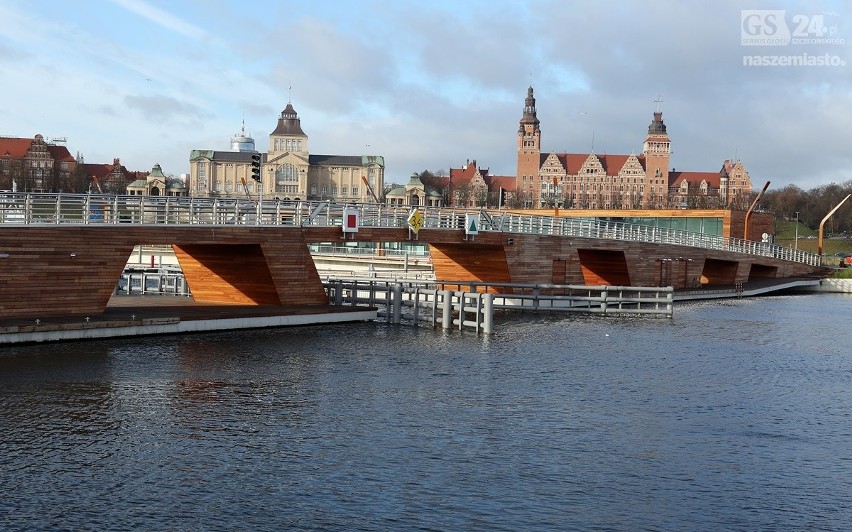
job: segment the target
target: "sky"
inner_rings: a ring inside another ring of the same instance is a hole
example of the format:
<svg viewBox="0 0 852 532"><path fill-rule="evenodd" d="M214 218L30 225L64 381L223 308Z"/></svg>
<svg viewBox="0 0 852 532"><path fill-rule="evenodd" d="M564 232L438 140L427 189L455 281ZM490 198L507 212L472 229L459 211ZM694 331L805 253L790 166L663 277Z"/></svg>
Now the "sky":
<svg viewBox="0 0 852 532"><path fill-rule="evenodd" d="M469 160L497 175L516 174L517 134L528 86L534 87L544 152L638 154L657 106L662 112L672 144L671 166L677 170L718 171L726 159L742 159L756 190L769 180L774 190L792 184L806 190L852 179L852 64L848 40L852 39L852 9L846 1L733 1L673 0L618 2L551 0L383 0L244 1L204 0L42 0L0 0L0 136L65 138L71 155L81 154L86 163L111 163L117 157L130 171L146 171L159 163L166 174L187 173L192 149L230 150L230 138L244 128L264 152L281 112L290 101L298 114L312 154L384 156L386 183L406 183L412 173L460 168ZM790 65L797 61L823 64Z"/></svg>

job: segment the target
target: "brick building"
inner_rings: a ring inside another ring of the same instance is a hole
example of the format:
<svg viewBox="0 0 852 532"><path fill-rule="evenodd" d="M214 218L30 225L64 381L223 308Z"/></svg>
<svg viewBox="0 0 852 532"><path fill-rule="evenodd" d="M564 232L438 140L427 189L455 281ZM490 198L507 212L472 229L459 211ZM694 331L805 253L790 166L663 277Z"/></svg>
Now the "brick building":
<svg viewBox="0 0 852 532"><path fill-rule="evenodd" d="M540 122L538 118L533 88L529 86L517 135L517 176L512 199L513 206L529 208L556 207L587 209L653 209L694 207L709 208L742 208L752 190L751 180L741 161L724 161L719 172L678 172L670 170L671 142L660 110L656 109L644 140L642 154L611 155L607 154L542 152Z"/></svg>
<svg viewBox="0 0 852 532"><path fill-rule="evenodd" d="M449 194L451 206L460 207L484 207L495 208L504 206L501 199L501 191L514 191L516 180L514 176L500 176L490 174L489 168L481 168L477 166L476 160L468 160L465 165L460 168L451 168L449 178Z"/></svg>
<svg viewBox="0 0 852 532"><path fill-rule="evenodd" d="M129 171L121 164L120 159L115 158L112 164L96 164L82 163L82 167L85 173L88 189L81 192L105 193L114 194L127 194L127 186L139 177L139 173ZM145 174L142 173L143 179Z"/></svg>
<svg viewBox="0 0 852 532"><path fill-rule="evenodd" d="M78 163L63 144L46 141L42 135L38 134L33 138L0 137L0 190L11 190L19 192L41 192L76 191L83 184L74 182Z"/></svg>

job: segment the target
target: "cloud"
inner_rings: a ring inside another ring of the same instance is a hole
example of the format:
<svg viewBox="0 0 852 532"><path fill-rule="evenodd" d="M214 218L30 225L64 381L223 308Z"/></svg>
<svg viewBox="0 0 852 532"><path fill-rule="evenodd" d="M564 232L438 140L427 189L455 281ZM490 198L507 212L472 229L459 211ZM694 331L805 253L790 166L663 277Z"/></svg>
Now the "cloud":
<svg viewBox="0 0 852 532"><path fill-rule="evenodd" d="M115 4L144 18L164 28L194 39L201 39L207 36L205 31L192 24L184 21L177 17L142 0L110 0Z"/></svg>
<svg viewBox="0 0 852 532"><path fill-rule="evenodd" d="M662 0L650 3L543 0L398 1L360 0L295 4L261 0L250 7L218 0L202 10L192 3L151 0L114 0L103 4L0 2L0 59L4 67L4 101L4 134L31 135L33 131L59 131L78 150L90 152L98 145L133 168L148 169L156 161L176 174L189 168L187 148L224 149L243 119L262 150L281 110L291 98L314 153L359 154L368 150L386 158L388 180L405 180L413 172L454 168L471 158L500 176L516 173L516 135L528 85L534 86L545 151L589 152L610 153L639 153L659 94L673 149L672 164L679 169L716 171L724 159L740 156L757 184L771 178L774 188L793 182L804 188L852 177L852 155L846 145L852 131L852 67L744 67L744 54L832 53L848 60L849 46L748 47L740 45L740 3ZM829 0L815 11L807 1L784 2L789 15L833 11L838 24L852 15L846 5ZM123 136L104 135L115 128L119 116Z"/></svg>
<svg viewBox="0 0 852 532"><path fill-rule="evenodd" d="M153 121L163 121L164 124L185 122L192 123L197 123L206 119L210 119L213 115L198 106L184 102L172 97L157 95L151 96L124 96L124 102L128 108L138 110L141 117Z"/></svg>

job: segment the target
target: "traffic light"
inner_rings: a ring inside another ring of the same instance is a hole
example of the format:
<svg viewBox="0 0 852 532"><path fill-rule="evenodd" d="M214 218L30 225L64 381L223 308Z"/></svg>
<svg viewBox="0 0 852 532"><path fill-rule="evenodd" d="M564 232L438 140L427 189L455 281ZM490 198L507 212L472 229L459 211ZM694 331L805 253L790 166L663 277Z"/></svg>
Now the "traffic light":
<svg viewBox="0 0 852 532"><path fill-rule="evenodd" d="M507 202L508 190L505 189L501 187L499 190L499 199L498 208L501 208L506 206Z"/></svg>
<svg viewBox="0 0 852 532"><path fill-rule="evenodd" d="M258 153L253 153L251 156L251 178L258 182L261 182L261 155Z"/></svg>

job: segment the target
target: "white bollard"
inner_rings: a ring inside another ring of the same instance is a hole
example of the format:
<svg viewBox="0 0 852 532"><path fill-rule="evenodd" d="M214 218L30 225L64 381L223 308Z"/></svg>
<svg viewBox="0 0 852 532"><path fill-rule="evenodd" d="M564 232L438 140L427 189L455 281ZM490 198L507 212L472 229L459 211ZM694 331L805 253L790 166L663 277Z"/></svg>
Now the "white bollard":
<svg viewBox="0 0 852 532"><path fill-rule="evenodd" d="M450 329L452 322L452 292L446 290L438 292L443 296L442 305L442 329L446 330Z"/></svg>
<svg viewBox="0 0 852 532"><path fill-rule="evenodd" d="M483 306L482 310L483 314L483 319L482 332L486 334L491 334L493 331L493 294L489 293L482 294Z"/></svg>

